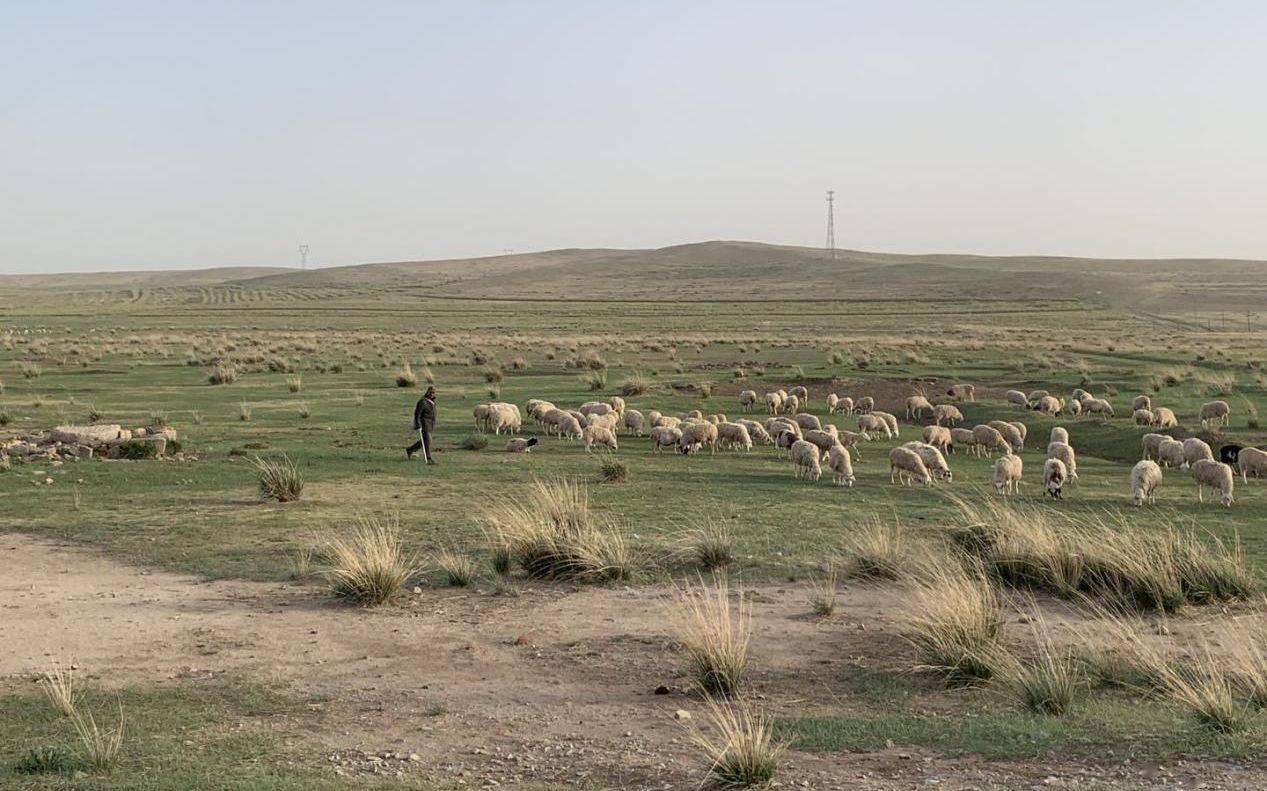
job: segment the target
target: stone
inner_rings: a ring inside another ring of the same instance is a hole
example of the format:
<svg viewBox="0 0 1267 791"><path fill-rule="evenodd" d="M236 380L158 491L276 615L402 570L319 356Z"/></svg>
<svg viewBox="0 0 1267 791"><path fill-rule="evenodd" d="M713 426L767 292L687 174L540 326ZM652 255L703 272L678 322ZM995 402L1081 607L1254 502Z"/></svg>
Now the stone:
<svg viewBox="0 0 1267 791"><path fill-rule="evenodd" d="M681 721L691 720L692 718L690 713L685 710L680 709L674 712L674 719Z"/></svg>

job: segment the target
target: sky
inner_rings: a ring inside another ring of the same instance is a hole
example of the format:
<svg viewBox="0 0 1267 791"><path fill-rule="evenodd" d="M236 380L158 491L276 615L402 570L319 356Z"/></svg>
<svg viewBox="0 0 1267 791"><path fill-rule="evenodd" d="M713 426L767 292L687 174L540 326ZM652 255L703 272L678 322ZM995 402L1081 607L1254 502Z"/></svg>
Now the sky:
<svg viewBox="0 0 1267 791"><path fill-rule="evenodd" d="M699 1L306 2L64 2L6 2L0 32L0 273L298 265L298 244L310 245L310 265L475 256L570 247L654 247L717 238L822 246L826 189L836 189L837 246L875 251L1157 257L1267 257L1267 10L1260 1L1068 0Z"/></svg>

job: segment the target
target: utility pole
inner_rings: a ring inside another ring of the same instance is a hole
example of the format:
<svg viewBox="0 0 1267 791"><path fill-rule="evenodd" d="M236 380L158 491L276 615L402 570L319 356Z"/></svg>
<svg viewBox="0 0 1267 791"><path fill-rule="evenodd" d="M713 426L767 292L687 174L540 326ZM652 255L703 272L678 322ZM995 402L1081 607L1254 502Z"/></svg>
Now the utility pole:
<svg viewBox="0 0 1267 791"><path fill-rule="evenodd" d="M305 243L299 244L298 250L300 257L301 269L306 269L307 260L309 251L309 245Z"/></svg>
<svg viewBox="0 0 1267 791"><path fill-rule="evenodd" d="M827 190L826 194L827 212L826 241L826 248L832 259L836 259L836 249L834 227L834 190Z"/></svg>

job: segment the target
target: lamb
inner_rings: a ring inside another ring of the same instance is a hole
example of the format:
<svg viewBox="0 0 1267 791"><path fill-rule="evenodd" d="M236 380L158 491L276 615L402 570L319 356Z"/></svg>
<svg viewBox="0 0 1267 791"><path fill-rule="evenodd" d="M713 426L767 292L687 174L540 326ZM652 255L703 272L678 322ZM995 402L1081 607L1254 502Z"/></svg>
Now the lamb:
<svg viewBox="0 0 1267 791"><path fill-rule="evenodd" d="M1069 435L1067 429L1061 426L1057 426L1052 428L1050 435L1049 442L1060 442L1069 443Z"/></svg>
<svg viewBox="0 0 1267 791"><path fill-rule="evenodd" d="M629 433L639 437L643 435L645 421L643 415L638 410L632 409L625 409L623 416L623 425Z"/></svg>
<svg viewBox="0 0 1267 791"><path fill-rule="evenodd" d="M738 397L741 410L745 413L749 412L757 403L757 395L755 391L751 390L744 390L740 392Z"/></svg>
<svg viewBox="0 0 1267 791"><path fill-rule="evenodd" d="M882 434L886 439L892 438L892 434L888 424L883 418L877 415L863 413L858 416L857 423L859 431L865 434Z"/></svg>
<svg viewBox="0 0 1267 791"><path fill-rule="evenodd" d="M1058 458L1047 458L1044 464L1043 477L1047 492L1054 499L1061 499L1064 484L1069 477L1064 463Z"/></svg>
<svg viewBox="0 0 1267 791"><path fill-rule="evenodd" d="M1243 483L1247 483L1248 476L1252 475L1257 478L1267 477L1267 452L1255 447L1245 447L1238 453L1237 465L1241 473Z"/></svg>
<svg viewBox="0 0 1267 791"><path fill-rule="evenodd" d="M681 428L682 435L678 445L679 452L685 455L701 449L703 445L709 445L710 454L715 454L718 437L718 427L708 422L692 422L683 424Z"/></svg>
<svg viewBox="0 0 1267 791"><path fill-rule="evenodd" d="M829 413L834 414L838 413L847 414L852 414L855 410L853 398L847 397L839 397L834 404L834 406L829 404Z"/></svg>
<svg viewBox="0 0 1267 791"><path fill-rule="evenodd" d="M924 427L923 434L923 438L926 443L942 450L948 452L953 443L951 432L949 428L938 425Z"/></svg>
<svg viewBox="0 0 1267 791"><path fill-rule="evenodd" d="M1048 395L1035 402L1034 410L1054 417L1060 414L1063 409L1063 404L1058 398Z"/></svg>
<svg viewBox="0 0 1267 791"><path fill-rule="evenodd" d="M1179 425L1176 415L1172 409L1164 407L1158 407L1152 411L1154 415L1154 426L1158 428L1172 428Z"/></svg>
<svg viewBox="0 0 1267 791"><path fill-rule="evenodd" d="M558 431L560 438L583 439L583 430L579 421L575 416L565 412L558 423Z"/></svg>
<svg viewBox="0 0 1267 791"><path fill-rule="evenodd" d="M750 438L755 442L760 442L764 444L773 444L773 439L763 426L758 422L750 420L741 419L736 421L746 429Z"/></svg>
<svg viewBox="0 0 1267 791"><path fill-rule="evenodd" d="M1156 463L1150 460L1141 460L1133 467L1130 478L1130 485L1133 504L1137 506L1155 503L1157 490L1162 482L1162 470Z"/></svg>
<svg viewBox="0 0 1267 791"><path fill-rule="evenodd" d="M896 417L889 413L873 409L871 413L874 416L878 416L884 420L889 430L892 437L899 437L899 425Z"/></svg>
<svg viewBox="0 0 1267 791"><path fill-rule="evenodd" d="M584 442L586 451L590 452L595 444L601 445L613 451L619 450L616 437L612 430L603 425L591 425L585 427L582 431L582 441Z"/></svg>
<svg viewBox="0 0 1267 791"><path fill-rule="evenodd" d="M1064 466L1068 479L1072 481L1078 481L1076 454L1072 446L1064 442L1054 442L1049 444L1047 451L1047 459L1059 459Z"/></svg>
<svg viewBox="0 0 1267 791"><path fill-rule="evenodd" d="M1008 403L1028 409L1029 403L1026 393L1016 390L1008 390L1005 394L1005 398Z"/></svg>
<svg viewBox="0 0 1267 791"><path fill-rule="evenodd" d="M1158 446L1155 457L1160 466L1181 469L1186 468L1188 464L1184 456L1184 443L1167 437Z"/></svg>
<svg viewBox="0 0 1267 791"><path fill-rule="evenodd" d="M948 396L955 398L961 401L975 401L975 386L971 384L952 384L947 392Z"/></svg>
<svg viewBox="0 0 1267 791"><path fill-rule="evenodd" d="M818 430L822 428L821 421L814 415L809 413L800 412L793 417L802 430Z"/></svg>
<svg viewBox="0 0 1267 791"><path fill-rule="evenodd" d="M934 423L939 426L946 425L953 426L965 419L961 411L953 405L947 404L939 404L934 407Z"/></svg>
<svg viewBox="0 0 1267 791"><path fill-rule="evenodd" d="M477 404L473 409L473 415L475 426L478 431L485 431L489 430L489 415L491 411L491 404Z"/></svg>
<svg viewBox="0 0 1267 791"><path fill-rule="evenodd" d="M1230 408L1226 401L1218 400L1202 404L1199 411L1199 415L1200 422L1203 428L1207 428L1212 421L1217 425L1221 425L1225 426L1229 424Z"/></svg>
<svg viewBox="0 0 1267 791"><path fill-rule="evenodd" d="M789 394L783 403L783 409L784 413L789 415L797 413L800 408L800 400L798 396Z"/></svg>
<svg viewBox="0 0 1267 791"><path fill-rule="evenodd" d="M810 399L808 389L804 386L794 386L789 392L790 395L796 397L801 404L808 404Z"/></svg>
<svg viewBox="0 0 1267 791"><path fill-rule="evenodd" d="M655 426L650 431L650 435L652 442L652 452L658 453L664 447L676 447L681 438L682 434L681 430L675 427L663 426Z"/></svg>
<svg viewBox="0 0 1267 791"><path fill-rule="evenodd" d="M1136 426L1145 426L1150 427L1154 425L1156 419L1154 414L1151 410L1145 409L1136 409L1133 413L1133 418Z"/></svg>
<svg viewBox="0 0 1267 791"><path fill-rule="evenodd" d="M1152 405L1150 396L1142 394L1137 396L1133 399L1132 406L1132 410L1145 410L1152 411Z"/></svg>
<svg viewBox="0 0 1267 791"><path fill-rule="evenodd" d="M1144 434L1141 440L1144 460L1156 459L1158 454L1158 449L1163 440L1172 439L1167 435L1155 433Z"/></svg>
<svg viewBox="0 0 1267 791"><path fill-rule="evenodd" d="M745 427L737 423L721 422L717 426L718 441L733 450L742 449L746 451L751 451L753 442Z"/></svg>
<svg viewBox="0 0 1267 791"><path fill-rule="evenodd" d="M1024 444L1024 436L1016 424L1004 421L994 420L986 424L999 432L1007 442L1014 453L1018 453L1022 452Z"/></svg>
<svg viewBox="0 0 1267 791"><path fill-rule="evenodd" d="M782 410L783 402L783 397L777 392L767 392L764 397L767 408L768 414L773 415L779 414Z"/></svg>
<svg viewBox="0 0 1267 791"><path fill-rule="evenodd" d="M509 440L505 448L505 452L520 453L527 453L531 447L536 446L540 441L535 437L527 438L513 438Z"/></svg>
<svg viewBox="0 0 1267 791"><path fill-rule="evenodd" d="M918 453L906 447L898 447L891 450L889 455L891 473L890 477L891 483L899 482L903 485L909 485L917 481L925 485L932 485L932 478L925 463Z"/></svg>
<svg viewBox="0 0 1267 791"><path fill-rule="evenodd" d="M907 398L905 403L906 415L906 420L912 420L917 419L926 411L933 411L933 406L925 396L921 395L914 395Z"/></svg>
<svg viewBox="0 0 1267 791"><path fill-rule="evenodd" d="M856 401L853 412L860 414L869 414L874 408L874 399L870 396L863 396Z"/></svg>
<svg viewBox="0 0 1267 791"><path fill-rule="evenodd" d="M843 445L837 444L829 448L828 459L828 468L833 472L833 482L837 485L852 487L855 480L850 453Z"/></svg>
<svg viewBox="0 0 1267 791"><path fill-rule="evenodd" d="M1019 493L1023 471L1023 463L1021 457L1014 455L1004 455L995 461L994 470L994 485L997 493L1001 495Z"/></svg>
<svg viewBox="0 0 1267 791"><path fill-rule="evenodd" d="M1183 440L1184 457L1185 462L1189 468L1197 461L1202 460L1213 460L1213 455L1212 450L1208 444L1199 438L1191 437Z"/></svg>
<svg viewBox="0 0 1267 791"><path fill-rule="evenodd" d="M1211 459L1200 459L1191 465L1191 474L1198 487L1198 501L1203 503L1203 489L1208 486L1213 489L1217 489L1221 494L1221 504L1226 507L1230 507L1233 502L1233 493L1234 481L1232 468L1228 465Z"/></svg>
<svg viewBox="0 0 1267 791"><path fill-rule="evenodd" d="M798 478L805 478L812 481L816 481L821 477L820 450L814 445L804 440L796 440L791 447L791 457L794 468L794 475Z"/></svg>
<svg viewBox="0 0 1267 791"><path fill-rule="evenodd" d="M951 443L948 447L949 452L954 453L957 447L963 447L976 454L977 441L972 429L960 428L951 428L950 433Z"/></svg>
<svg viewBox="0 0 1267 791"><path fill-rule="evenodd" d="M975 455L984 455L988 457L995 450L999 450L1006 455L1012 453L1011 447L1000 432L991 426L987 425L977 425L972 430L974 437L973 447Z"/></svg>
<svg viewBox="0 0 1267 791"><path fill-rule="evenodd" d="M935 480L943 480L949 482L953 480L953 475L940 451L935 447L929 444L917 441L912 441L901 446L917 453L924 462L928 470Z"/></svg>

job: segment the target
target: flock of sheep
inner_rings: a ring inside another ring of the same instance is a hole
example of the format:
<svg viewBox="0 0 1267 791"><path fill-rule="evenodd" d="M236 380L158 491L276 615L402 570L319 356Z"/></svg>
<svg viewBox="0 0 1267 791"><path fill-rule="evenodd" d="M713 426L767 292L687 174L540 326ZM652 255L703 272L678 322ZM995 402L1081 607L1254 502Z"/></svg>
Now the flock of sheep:
<svg viewBox="0 0 1267 791"><path fill-rule="evenodd" d="M581 441L588 452L595 447L617 451L619 429L634 437L649 436L653 453L669 448L683 454L724 449L750 451L756 442L775 446L791 460L795 477L819 481L825 464L836 485L853 486L853 459L861 459L860 445L881 438L889 441L901 437L897 416L876 409L872 396L853 398L830 392L824 401L829 413L855 416L857 432L839 428L804 410L811 400L807 387L798 386L764 393L744 389L737 402L744 413L762 409L769 414L764 421L691 411L675 415L631 409L620 396L589 402L572 411L540 399L530 399L524 407L529 418L549 435ZM993 484L999 495L1019 492L1024 466L1020 456L1028 434L1024 422L996 420L966 428L961 410L952 403L932 403L925 395L907 397L904 414L908 421L931 420L922 427L922 440L909 441L889 451L890 483L927 485L954 480L945 456L960 450L988 458L998 453L993 469ZM1150 433L1143 436L1143 459L1133 467L1130 478L1131 495L1136 506L1154 502L1164 468L1187 470L1197 484L1200 502L1206 487L1218 491L1224 506L1232 505L1234 463L1245 482L1249 475L1267 478L1267 451L1230 445L1221 448L1222 460L1215 461L1210 445L1197 437L1179 441L1164 434ZM1027 393L1011 389L1004 395L1008 403L1052 416L1115 416L1111 403L1076 388L1067 401L1044 390ZM1063 426L1052 428L1041 475L1046 494L1059 500L1067 483L1078 480L1076 453ZM495 401L474 407L475 426L484 432L518 434L524 423L518 405ZM1154 407L1149 396L1139 395L1131 404L1136 425L1165 428L1179 425L1173 409ZM1224 400L1202 404L1198 416L1203 426L1227 424L1230 409ZM946 394L957 401L976 401L974 385L956 383ZM526 453L537 441L513 436L505 450Z"/></svg>

